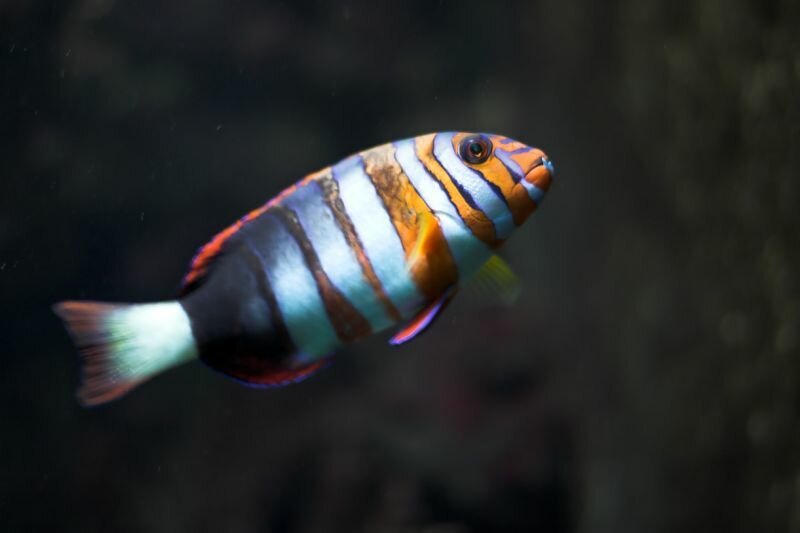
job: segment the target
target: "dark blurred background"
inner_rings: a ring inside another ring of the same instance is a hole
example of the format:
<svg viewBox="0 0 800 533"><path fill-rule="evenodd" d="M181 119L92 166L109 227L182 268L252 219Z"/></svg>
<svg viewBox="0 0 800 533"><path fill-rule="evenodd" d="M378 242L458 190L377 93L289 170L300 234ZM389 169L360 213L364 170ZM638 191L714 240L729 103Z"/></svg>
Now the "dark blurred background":
<svg viewBox="0 0 800 533"><path fill-rule="evenodd" d="M462 1L350 2L186 1L0 1L0 288L0 531L483 532L800 531L800 214L800 4L794 0L672 2L665 0L484 2ZM377 337L340 353L333 366L301 385L266 392L243 388L196 363L171 371L110 406L84 411L73 398L79 374L74 350L49 306L65 297L144 302L172 297L193 252L215 232L296 180L359 149L424 132L450 129L501 132L546 150L559 171L545 205L503 251L524 284L522 298L511 308L460 302L424 337L396 350Z"/></svg>

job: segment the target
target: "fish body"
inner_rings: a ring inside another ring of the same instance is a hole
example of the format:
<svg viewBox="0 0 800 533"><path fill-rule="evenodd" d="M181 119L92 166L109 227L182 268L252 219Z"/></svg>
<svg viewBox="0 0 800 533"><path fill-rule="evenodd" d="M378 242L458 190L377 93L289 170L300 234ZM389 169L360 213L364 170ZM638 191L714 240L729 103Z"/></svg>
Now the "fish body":
<svg viewBox="0 0 800 533"><path fill-rule="evenodd" d="M392 339L393 344L405 343L427 327L453 297L459 286L492 264L495 278L504 267L493 253L537 207L551 183L553 166L541 151L500 135L445 132L398 141L360 152L330 167L311 174L218 234L196 254L177 302L131 305L67 302L55 306L85 359L84 381L78 395L83 404L94 405L118 397L157 372L195 358L244 383L259 386L275 386L301 380L320 368L339 347L378 332L405 325Z"/></svg>

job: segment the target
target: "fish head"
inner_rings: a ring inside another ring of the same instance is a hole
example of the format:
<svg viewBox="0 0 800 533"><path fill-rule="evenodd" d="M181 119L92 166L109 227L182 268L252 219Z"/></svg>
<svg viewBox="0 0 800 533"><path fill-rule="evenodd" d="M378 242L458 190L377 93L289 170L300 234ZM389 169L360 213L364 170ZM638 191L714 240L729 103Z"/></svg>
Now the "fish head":
<svg viewBox="0 0 800 533"><path fill-rule="evenodd" d="M550 187L555 171L553 163L543 151L502 135L487 133L470 133L463 132L452 135L452 147L463 163L480 175L504 201L513 220L513 226L519 226L540 205ZM499 226L497 216L493 217L495 226Z"/></svg>

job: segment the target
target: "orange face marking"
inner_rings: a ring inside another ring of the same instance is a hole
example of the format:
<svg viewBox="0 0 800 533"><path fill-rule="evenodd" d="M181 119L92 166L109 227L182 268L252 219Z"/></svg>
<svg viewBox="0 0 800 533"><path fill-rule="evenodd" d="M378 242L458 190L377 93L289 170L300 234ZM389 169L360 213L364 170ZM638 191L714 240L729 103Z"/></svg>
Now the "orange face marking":
<svg viewBox="0 0 800 533"><path fill-rule="evenodd" d="M510 140L506 137L494 134L491 138L495 151L500 150L510 154L509 158L517 164L523 173L523 180L531 169L539 165L544 154L541 150L529 146L517 141ZM536 210L537 206L522 185L515 183L506 196L508 203L513 215L515 224L519 226ZM536 179L533 183L546 192L550 184L550 175L545 170L543 179ZM493 153L490 161L497 163L505 167L497 156ZM516 154L512 153L521 149L530 149ZM506 170L507 174L511 179L511 174ZM534 175L538 178L538 173Z"/></svg>
<svg viewBox="0 0 800 533"><path fill-rule="evenodd" d="M395 159L393 145L385 145L362 153L366 173L370 178L383 202L402 243L407 259L411 257L417 247L418 239L425 238L423 252L410 266L411 275L421 292L428 298L435 298L441 295L442 291L458 280L458 271L446 240L437 220L433 216L433 226L429 227L427 235L421 236L422 217L430 212L428 206L415 190Z"/></svg>
<svg viewBox="0 0 800 533"><path fill-rule="evenodd" d="M509 206L515 225L520 226L535 208L535 203L531 200L526 191L517 185L509 171L503 163L494 153L499 148L510 152L518 148L523 148L527 146L517 141L503 145L499 143L506 137L496 135L491 137L494 151L486 161L479 164L474 164L464 161L464 164L481 173L485 179L491 182L501 191ZM453 147L458 152L461 141L470 134L460 133L453 137Z"/></svg>
<svg viewBox="0 0 800 533"><path fill-rule="evenodd" d="M528 151L509 156L520 168L524 175L523 179L530 181L539 188L545 191L549 189L551 181L551 175L540 163L545 154L540 150L535 148ZM508 203L513 206L515 222L519 219L521 223L536 210L537 206L522 185L517 184ZM509 152L526 146L521 143L513 142L506 145Z"/></svg>
<svg viewBox="0 0 800 533"><path fill-rule="evenodd" d="M538 166L545 155L543 151L539 149L534 148L526 152L515 154L510 156L513 161L517 163L525 175L529 174L530 170ZM548 171L536 172L532 177L534 178L532 182L539 188L545 191L549 189L551 182L551 177ZM518 145L520 148L526 146L519 143L510 143L508 146ZM510 147L507 151L513 151Z"/></svg>
<svg viewBox="0 0 800 533"><path fill-rule="evenodd" d="M484 242L491 245L495 243L495 234L494 225L483 212L472 208L461 195L458 191L450 176L438 162L433 154L433 145L435 134L431 134L416 138L416 153L418 158L435 179L443 185L451 201L455 206L460 216L476 236Z"/></svg>
<svg viewBox="0 0 800 533"><path fill-rule="evenodd" d="M527 177L528 181L532 183L542 190L547 191L549 190L552 180L552 176L549 170L548 170L542 164L531 171L528 172ZM540 155L539 159L544 156L543 152L537 151Z"/></svg>

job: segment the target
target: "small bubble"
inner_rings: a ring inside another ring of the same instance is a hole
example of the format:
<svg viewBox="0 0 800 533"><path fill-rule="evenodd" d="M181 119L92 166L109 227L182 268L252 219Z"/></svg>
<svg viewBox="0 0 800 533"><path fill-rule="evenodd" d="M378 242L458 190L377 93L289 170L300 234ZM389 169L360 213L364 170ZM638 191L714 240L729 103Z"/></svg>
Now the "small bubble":
<svg viewBox="0 0 800 533"><path fill-rule="evenodd" d="M218 132L222 130L222 124L218 124L216 127L216 131Z"/></svg>
<svg viewBox="0 0 800 533"><path fill-rule="evenodd" d="M3 262L1 266L0 264L0 271L5 270L5 268L7 263Z"/></svg>
<svg viewBox="0 0 800 533"><path fill-rule="evenodd" d="M143 211L140 214L140 218L139 216L140 221L144 221L145 214Z"/></svg>

